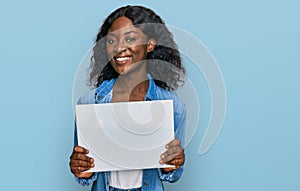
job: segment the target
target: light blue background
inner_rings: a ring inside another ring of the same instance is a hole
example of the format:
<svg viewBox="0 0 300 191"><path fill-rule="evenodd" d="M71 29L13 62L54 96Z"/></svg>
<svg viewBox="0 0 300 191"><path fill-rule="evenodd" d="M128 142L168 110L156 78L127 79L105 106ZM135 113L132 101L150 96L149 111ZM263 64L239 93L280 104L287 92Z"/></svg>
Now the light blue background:
<svg viewBox="0 0 300 191"><path fill-rule="evenodd" d="M299 85L300 59L300 27L299 23L300 13L300 2L296 0L278 1L264 0L240 1L236 0L220 1L195 1L188 0L177 2L169 0L157 1L123 1L119 0L109 1L60 1L56 0L48 1L29 0L25 1L0 1L0 22L1 26L0 45L0 61L1 65L0 84L1 89L0 110L0 117L1 132L0 137L1 163L0 190L37 190L50 191L85 190L75 183L69 171L68 166L73 140L73 129L72 90L75 73L81 59L92 44L101 22L115 8L127 4L143 4L155 10L167 23L181 28L193 34L207 46L215 58L221 69L225 80L227 93L227 112L223 128L214 146L204 155L198 155L198 149L204 130L200 128L191 143L186 149L187 160L184 175L178 183L168 186L168 190L234 191L267 190L300 190L300 138L300 89Z"/></svg>

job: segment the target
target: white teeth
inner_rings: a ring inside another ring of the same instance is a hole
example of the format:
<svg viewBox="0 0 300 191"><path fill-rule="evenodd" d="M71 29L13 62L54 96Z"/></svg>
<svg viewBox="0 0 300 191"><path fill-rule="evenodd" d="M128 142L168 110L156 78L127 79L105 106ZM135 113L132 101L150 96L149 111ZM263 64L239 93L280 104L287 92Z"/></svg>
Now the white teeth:
<svg viewBox="0 0 300 191"><path fill-rule="evenodd" d="M125 61L130 59L130 57L120 57L116 58L116 61Z"/></svg>

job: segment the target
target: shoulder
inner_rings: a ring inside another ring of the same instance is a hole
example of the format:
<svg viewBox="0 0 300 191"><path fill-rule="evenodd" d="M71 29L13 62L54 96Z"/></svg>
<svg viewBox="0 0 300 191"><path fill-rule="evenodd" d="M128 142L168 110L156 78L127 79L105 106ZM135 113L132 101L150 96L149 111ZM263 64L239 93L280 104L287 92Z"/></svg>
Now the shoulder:
<svg viewBox="0 0 300 191"><path fill-rule="evenodd" d="M177 96L176 92L170 91L167 90L158 86L156 86L156 90L157 98L160 100L173 100L174 113L177 114L182 115L186 112L185 105L178 95Z"/></svg>
<svg viewBox="0 0 300 191"><path fill-rule="evenodd" d="M92 89L94 90L91 90L87 93L80 97L77 102L78 105L83 104L94 104L95 100L95 90L97 89Z"/></svg>
<svg viewBox="0 0 300 191"><path fill-rule="evenodd" d="M91 90L87 93L80 97L77 103L78 104L95 104L95 100L96 96L104 97L112 88L114 83L115 79L110 79L112 80L106 80L101 83L99 87L96 88Z"/></svg>

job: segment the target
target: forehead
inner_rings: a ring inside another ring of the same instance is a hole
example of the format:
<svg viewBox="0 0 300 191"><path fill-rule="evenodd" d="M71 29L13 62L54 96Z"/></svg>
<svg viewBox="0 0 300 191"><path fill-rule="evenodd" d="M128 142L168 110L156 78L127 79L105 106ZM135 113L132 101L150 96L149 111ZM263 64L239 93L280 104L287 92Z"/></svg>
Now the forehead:
<svg viewBox="0 0 300 191"><path fill-rule="evenodd" d="M110 34L112 34L125 33L129 31L133 31L137 33L143 33L140 29L134 26L131 20L124 16L117 18L112 24L108 32Z"/></svg>

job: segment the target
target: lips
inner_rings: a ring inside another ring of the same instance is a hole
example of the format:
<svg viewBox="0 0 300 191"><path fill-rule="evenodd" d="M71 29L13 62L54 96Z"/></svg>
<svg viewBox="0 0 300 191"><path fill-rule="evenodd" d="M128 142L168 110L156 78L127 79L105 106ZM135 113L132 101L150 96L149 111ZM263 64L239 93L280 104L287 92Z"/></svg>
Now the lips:
<svg viewBox="0 0 300 191"><path fill-rule="evenodd" d="M124 64L131 61L132 60L132 56L115 56L114 59L116 64Z"/></svg>

